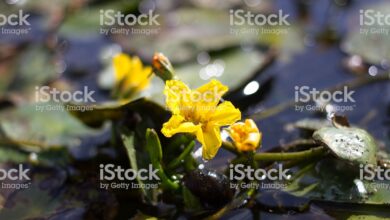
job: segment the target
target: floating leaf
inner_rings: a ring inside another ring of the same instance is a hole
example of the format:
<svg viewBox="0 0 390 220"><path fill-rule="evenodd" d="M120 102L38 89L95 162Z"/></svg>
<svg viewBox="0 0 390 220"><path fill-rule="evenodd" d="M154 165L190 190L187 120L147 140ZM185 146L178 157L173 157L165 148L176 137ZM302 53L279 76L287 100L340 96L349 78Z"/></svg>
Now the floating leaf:
<svg viewBox="0 0 390 220"><path fill-rule="evenodd" d="M112 219L116 214L116 209L117 203L113 195L105 191L97 190L97 186L92 181L86 180L75 184L68 180L67 171L57 168L47 168L37 167L30 170L29 175L32 180L26 189L17 190L13 189L0 189L0 195L5 197L4 206L0 211L0 219L81 219L85 218L90 219L96 219L97 217L105 219ZM11 190L14 192L6 192Z"/></svg>
<svg viewBox="0 0 390 220"><path fill-rule="evenodd" d="M16 77L11 85L11 89L15 91L23 91L29 94L34 94L32 92L36 86L42 85L50 80L55 78L58 74L55 64L55 60L48 50L48 49L42 46L38 46L34 45L27 48L21 55L17 64L16 70Z"/></svg>
<svg viewBox="0 0 390 220"><path fill-rule="evenodd" d="M104 36L101 32L101 28L106 28L100 24L101 10L112 10L116 11L133 10L136 6L137 1L110 1L110 2L94 6L87 7L82 10L77 11L77 13L70 14L69 16L60 27L59 32L61 35L65 35L67 37L79 36L88 37L100 34Z"/></svg>
<svg viewBox="0 0 390 220"><path fill-rule="evenodd" d="M276 190L263 190L257 195L256 200L257 205L263 208L268 208L266 209L278 212L286 212L290 211L303 212L309 209L309 205L310 201L309 199L305 198L298 197L285 192L283 192Z"/></svg>
<svg viewBox="0 0 390 220"><path fill-rule="evenodd" d="M369 134L365 130L357 128L346 128L348 127L340 128L326 127L316 131L313 135L314 139L323 143L339 158L350 161L355 163L366 164L376 164L376 156L377 146L373 137Z"/></svg>
<svg viewBox="0 0 390 220"><path fill-rule="evenodd" d="M347 161L329 157L319 161L306 165L299 166L299 170L293 174L291 181L284 190L296 196L308 198L313 202L320 201L325 202L330 204L334 203L334 207L339 207L341 203L355 204L353 205L364 207L362 204L367 204L374 205L379 209L388 209L388 201L390 201L390 188L388 188L388 182L384 181L364 181L362 185L359 188L364 187L364 189L367 193L363 195L359 192L358 186L355 182L359 175L359 169L350 165ZM373 211L365 210L367 214L377 214ZM349 208L345 213L352 213L353 209Z"/></svg>
<svg viewBox="0 0 390 220"><path fill-rule="evenodd" d="M40 146L31 144L22 144L23 146L32 148L30 150L42 150L54 146L75 146L79 145L81 136L97 134L99 130L90 129L71 116L68 112L61 108L62 104L50 102L46 103L41 103L19 106L18 108L14 108L1 112L0 117L1 125L8 138L12 140L21 140L31 142L41 143Z"/></svg>
<svg viewBox="0 0 390 220"><path fill-rule="evenodd" d="M157 104L146 99L142 98L137 100L132 100L125 102L110 102L91 105L78 104L70 103L66 104L67 108L71 114L80 120L87 125L92 127L101 126L105 121L110 120L117 120L125 117L126 112L129 111L145 112L146 108L149 115L160 116L166 113L165 109L161 106ZM80 109L89 109L85 111L81 111Z"/></svg>
<svg viewBox="0 0 390 220"><path fill-rule="evenodd" d="M324 127L328 127L332 126L330 122L328 120L322 119L309 119L305 118L298 121L293 124L294 127L301 129L313 131L318 130Z"/></svg>
<svg viewBox="0 0 390 220"><path fill-rule="evenodd" d="M390 49L390 39L388 36L389 29L388 26L381 25L380 22L372 22L373 24L364 26L356 22L357 26L353 27L350 31L342 44L342 48L348 53L354 55L358 55L362 57L366 61L370 63L377 64L381 64L382 62L389 63L390 61L390 53L388 52ZM390 3L385 1L378 4L369 6L371 7L368 8L378 14L386 15L390 13ZM354 19L358 20L358 12L350 19ZM368 30L368 33L364 32Z"/></svg>

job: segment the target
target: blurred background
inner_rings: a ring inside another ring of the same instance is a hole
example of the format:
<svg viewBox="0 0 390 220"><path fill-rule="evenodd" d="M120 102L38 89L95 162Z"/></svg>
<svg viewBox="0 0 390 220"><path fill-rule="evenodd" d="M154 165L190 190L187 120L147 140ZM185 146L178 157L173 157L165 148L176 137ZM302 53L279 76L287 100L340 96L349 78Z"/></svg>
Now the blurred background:
<svg viewBox="0 0 390 220"><path fill-rule="evenodd" d="M240 108L245 116L254 118L263 134L263 148L259 151L264 151L298 138L301 133L291 128L298 121L305 118L314 119L326 119L326 113L310 111L300 112L290 106L277 114L265 117L262 112L274 106L294 99L295 86L309 86L320 90L333 87L341 83L368 76L373 77L389 71L390 63L390 34L361 34L359 22L360 10L375 9L386 14L390 13L390 2L383 0L232 0L94 0L0 0L0 22L6 15L22 13L27 16L27 22L16 26L1 22L0 43L0 122L4 133L9 137L39 140L49 144L65 144L69 146L70 154L81 161L90 159L99 154L97 148L110 137L104 127L98 130L84 127L64 112L45 114L39 112L30 104L35 102L35 87L45 85L67 91L79 90L86 86L95 92L93 96L98 102L111 101L110 91L114 83L113 70L111 62L112 57L120 52L140 57L146 65L150 65L154 52L161 52L170 59L179 77L194 89L215 77L230 87L230 91L225 98ZM337 112L348 117L351 123L367 129L378 141L382 149L390 146L390 83L378 83L357 88L353 96L356 101L352 111ZM231 9L266 15L284 13L288 24L252 26L245 21L243 25L231 24ZM92 201L93 207L116 200L106 192L92 198L84 195L66 204L62 200L70 194L80 191L78 187L93 188L85 181L85 185L67 187L68 192L52 206L54 211L62 207L77 207L77 201ZM121 26L118 22L108 25L111 21L108 11L118 12L122 15L139 15L150 12L157 16L156 22L146 25ZM164 105L164 98L162 94L163 84L156 76L151 86L141 94ZM6 149L1 149L0 161L7 162L11 157L20 162L26 158ZM217 168L225 164L229 153L223 151L210 163ZM50 179L51 188L65 176L59 167ZM27 213L46 206L51 197L51 192L33 208L23 212ZM62 211L75 218L86 211L81 208L66 212L67 208ZM1 189L0 208L4 205L5 198L12 193ZM7 205L14 208L13 213L20 208L8 201ZM27 195L20 195L22 199L32 202ZM59 219L67 219L58 213ZM107 211L107 220L111 217Z"/></svg>

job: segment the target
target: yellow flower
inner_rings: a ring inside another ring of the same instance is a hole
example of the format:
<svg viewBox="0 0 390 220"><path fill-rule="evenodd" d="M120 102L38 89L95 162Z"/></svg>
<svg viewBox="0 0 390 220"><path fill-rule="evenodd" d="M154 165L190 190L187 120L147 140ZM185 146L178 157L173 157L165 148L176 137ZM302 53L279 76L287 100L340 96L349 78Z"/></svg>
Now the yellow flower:
<svg viewBox="0 0 390 220"><path fill-rule="evenodd" d="M146 88L150 83L152 68L148 66L144 67L140 59L136 56L132 57L122 53L120 53L113 58L113 64L115 75L115 79L117 92L119 92L121 96L128 96L136 92L139 92Z"/></svg>
<svg viewBox="0 0 390 220"><path fill-rule="evenodd" d="M190 90L184 83L178 80L167 80L165 86L164 93L166 97L166 102L167 106L172 112L172 116L169 121L163 125L162 132L166 137L170 137L178 133L190 133L195 135L197 139L202 145L202 154L203 158L208 160L213 158L216 154L222 143L220 132L220 127L230 125L241 119L241 113L239 109L235 108L231 102L225 101L219 104L222 96L227 92L228 88L216 80L212 80L208 83L194 90Z"/></svg>
<svg viewBox="0 0 390 220"><path fill-rule="evenodd" d="M245 123L241 122L238 122L230 126L229 130L230 136L233 140L235 144L235 145L239 151L255 151L259 146L261 142L262 136L262 134L260 133L258 128L255 123L252 119L247 119L246 118Z"/></svg>

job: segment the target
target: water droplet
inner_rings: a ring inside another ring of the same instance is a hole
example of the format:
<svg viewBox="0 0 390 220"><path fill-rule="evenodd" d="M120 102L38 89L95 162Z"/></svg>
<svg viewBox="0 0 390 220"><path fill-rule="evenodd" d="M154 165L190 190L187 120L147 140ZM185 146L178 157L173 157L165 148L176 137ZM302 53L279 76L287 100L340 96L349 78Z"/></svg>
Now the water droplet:
<svg viewBox="0 0 390 220"><path fill-rule="evenodd" d="M259 90L260 86L260 84L256 81L252 81L246 85L243 91L244 95L251 95L255 93Z"/></svg>

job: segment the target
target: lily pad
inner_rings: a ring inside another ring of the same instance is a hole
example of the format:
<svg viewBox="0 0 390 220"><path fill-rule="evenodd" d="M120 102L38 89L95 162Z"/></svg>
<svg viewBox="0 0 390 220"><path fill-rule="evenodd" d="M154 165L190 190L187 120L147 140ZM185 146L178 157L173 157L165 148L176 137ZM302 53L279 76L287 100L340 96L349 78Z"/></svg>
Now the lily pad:
<svg viewBox="0 0 390 220"><path fill-rule="evenodd" d="M308 198L314 201L323 201L339 203L368 204L373 205L377 205L382 207L386 207L389 200L390 190L383 186L389 185L383 181L370 181L364 182L360 186L355 182L359 176L359 168L353 169L346 161L333 158L326 158L326 159L306 165L299 166L297 172L293 174L292 178L287 186L284 190L296 196ZM365 193L362 193L361 187L364 187Z"/></svg>
<svg viewBox="0 0 390 220"><path fill-rule="evenodd" d="M366 61L370 63L376 64L380 64L383 62L387 63L390 62L390 38L388 37L389 27L381 25L377 22L372 25L360 26L358 22L356 22L356 26L350 31L342 44L342 47L347 53L361 56ZM386 1L376 5L371 5L369 9L375 11L375 13L382 14L386 15L390 13L390 3ZM350 20L358 21L358 12L356 12L353 17L350 18ZM368 34L363 31L368 31Z"/></svg>
<svg viewBox="0 0 390 220"><path fill-rule="evenodd" d="M80 145L80 138L86 135L98 134L98 131L87 127L77 120L64 110L59 108L63 104L53 103L49 103L41 103L25 105L4 111L0 114L0 119L2 127L8 138L12 140L21 140L26 143L23 146L31 150L38 151L55 146L66 146L70 147ZM39 147L35 144L27 144L29 143L40 143Z"/></svg>
<svg viewBox="0 0 390 220"><path fill-rule="evenodd" d="M33 90L36 86L44 84L44 83L57 77L58 76L58 72L55 65L55 60L50 52L45 48L41 46L31 46L26 49L21 55L17 64L16 70L16 76L13 81L11 85L11 90L22 91L31 95Z"/></svg>
<svg viewBox="0 0 390 220"><path fill-rule="evenodd" d="M137 1L111 1L107 3L94 6L87 7L82 10L77 11L77 12L70 15L62 24L59 30L60 34L69 37L79 36L80 37L89 37L100 33L100 28L104 28L104 26L100 25L100 18L102 10L113 10L117 11L132 10L136 8Z"/></svg>
<svg viewBox="0 0 390 220"><path fill-rule="evenodd" d="M330 122L328 120L322 119L314 119L304 118L306 119L302 119L294 123L293 126L300 129L309 130L313 131L318 130L324 127L330 127L332 126Z"/></svg>
<svg viewBox="0 0 390 220"><path fill-rule="evenodd" d="M113 195L106 191L98 190L96 185L92 181L86 180L76 183L69 181L66 170L55 168L40 168L31 168L30 175L32 181L28 184L28 188L19 190L11 189L0 189L0 197L4 196L4 203L0 213L0 219L81 219L85 218L90 219L102 218L107 219L114 219L116 212L117 202Z"/></svg>
<svg viewBox="0 0 390 220"><path fill-rule="evenodd" d="M91 105L87 105L70 103L67 104L69 112L85 124L89 126L94 127L102 125L105 121L110 120L116 120L123 119L126 115L126 111L131 111L142 112L148 109L148 113L155 116L160 117L160 118L153 118L157 121L161 121L161 116L167 113L163 107L157 104L146 99L143 98L135 100L122 102L109 102ZM79 109L88 109L88 111L82 111Z"/></svg>
<svg viewBox="0 0 390 220"><path fill-rule="evenodd" d="M314 133L313 136L314 139L321 142L327 146L338 158L361 164L372 164L376 165L376 157L377 145L373 137L369 133L362 129L356 128L349 128L345 127L339 128L328 127L324 127Z"/></svg>

